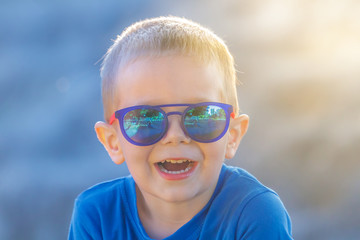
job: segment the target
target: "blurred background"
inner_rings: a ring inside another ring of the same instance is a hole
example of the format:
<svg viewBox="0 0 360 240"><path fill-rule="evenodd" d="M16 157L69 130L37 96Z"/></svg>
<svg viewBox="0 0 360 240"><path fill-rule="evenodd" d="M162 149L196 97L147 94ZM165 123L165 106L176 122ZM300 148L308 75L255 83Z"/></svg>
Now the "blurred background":
<svg viewBox="0 0 360 240"><path fill-rule="evenodd" d="M239 88L240 109L251 116L250 128L235 158L227 162L246 169L267 185L279 193L292 218L294 239L318 240L359 239L360 231L360 68L360 1L350 0L223 0L174 1L116 0L88 1L0 0L0 240L40 239L66 239L74 200L80 192L96 183L128 174L126 167L113 164L96 138L93 128L95 122L103 119L100 90L99 61L118 34L131 23L145 18L171 14L189 18L210 28L226 41L235 58L242 84Z"/></svg>

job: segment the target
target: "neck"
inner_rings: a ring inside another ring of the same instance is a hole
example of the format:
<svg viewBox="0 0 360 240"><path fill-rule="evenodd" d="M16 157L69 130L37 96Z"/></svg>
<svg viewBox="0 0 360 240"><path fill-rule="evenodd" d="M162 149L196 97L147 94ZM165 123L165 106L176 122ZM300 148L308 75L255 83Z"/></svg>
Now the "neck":
<svg viewBox="0 0 360 240"><path fill-rule="evenodd" d="M210 199L215 188L215 185L212 191L208 191L188 201L178 202L169 202L152 195L143 192L136 186L138 213L141 221L149 237L156 239L162 239L167 237L174 233L182 226L191 220L207 203Z"/></svg>

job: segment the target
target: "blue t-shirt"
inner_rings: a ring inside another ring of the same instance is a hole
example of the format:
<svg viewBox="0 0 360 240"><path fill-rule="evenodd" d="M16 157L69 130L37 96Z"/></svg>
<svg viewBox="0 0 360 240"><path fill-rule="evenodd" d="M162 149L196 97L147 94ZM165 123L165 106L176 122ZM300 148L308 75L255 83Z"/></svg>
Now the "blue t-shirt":
<svg viewBox="0 0 360 240"><path fill-rule="evenodd" d="M216 188L211 198L205 207L187 223L165 240L183 240L202 239L207 240L211 239L228 240L238 239L255 240L263 239L274 240L292 239L291 234L291 222L288 214L283 204L275 192L261 184L258 180L243 169L227 166L223 164ZM88 239L112 239L150 240L142 225L137 212L135 183L132 177L128 176L99 184L85 191L76 199L69 234L69 239L83 240Z"/></svg>

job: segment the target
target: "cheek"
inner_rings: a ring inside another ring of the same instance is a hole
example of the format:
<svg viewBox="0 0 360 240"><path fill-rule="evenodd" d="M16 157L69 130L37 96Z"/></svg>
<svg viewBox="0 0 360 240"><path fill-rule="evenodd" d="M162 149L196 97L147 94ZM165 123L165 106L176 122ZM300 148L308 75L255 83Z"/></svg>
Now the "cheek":
<svg viewBox="0 0 360 240"><path fill-rule="evenodd" d="M203 144L203 150L205 157L206 158L210 160L208 163L211 164L217 163L221 163L224 161L226 150L225 145L226 147L226 140L224 137L216 142L212 143Z"/></svg>
<svg viewBox="0 0 360 240"><path fill-rule="evenodd" d="M122 146L124 147L123 152L125 158L125 162L130 173L133 177L135 181L139 183L144 181L146 182L148 177L151 175L151 169L152 169L150 165L149 158L151 151L151 147L142 147L133 145L130 143L126 143Z"/></svg>
<svg viewBox="0 0 360 240"><path fill-rule="evenodd" d="M151 147L143 147L134 145L129 142L122 136L119 139L123 154L126 162L129 168L133 166L137 166L145 163L151 150Z"/></svg>

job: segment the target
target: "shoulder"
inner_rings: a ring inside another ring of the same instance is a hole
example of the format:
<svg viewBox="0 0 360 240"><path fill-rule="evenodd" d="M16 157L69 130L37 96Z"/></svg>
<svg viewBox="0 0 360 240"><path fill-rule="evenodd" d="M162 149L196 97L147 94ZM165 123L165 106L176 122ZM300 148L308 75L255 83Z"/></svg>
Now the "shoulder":
<svg viewBox="0 0 360 240"><path fill-rule="evenodd" d="M218 215L221 213L221 216L226 217L226 219L231 219L232 223L235 219L239 219L247 205L252 199L258 195L269 192L273 193L273 191L262 184L253 176L246 171L240 168L223 165L215 192L211 203L210 210Z"/></svg>
<svg viewBox="0 0 360 240"><path fill-rule="evenodd" d="M121 209L126 208L124 202L126 198L126 195L132 195L127 193L133 178L127 177L117 179L101 183L91 187L83 192L76 198L75 202L70 226L69 239L87 239L90 237L96 239L102 239L104 233L110 232L113 230L109 230L104 226L109 226L110 229L112 224L117 226L114 227L120 227L116 225L121 225L121 219L119 218Z"/></svg>
<svg viewBox="0 0 360 240"><path fill-rule="evenodd" d="M265 239L291 239L291 222L288 214L277 193L264 185L248 172L243 169L236 167L232 167L224 165L219 180L219 189L213 203L216 212L221 211L221 214L225 214L225 220L229 219L230 223L236 232L236 236L243 236L239 239L262 239L266 236L269 236ZM283 235L288 237L284 238L276 238ZM275 237L271 238L270 237L273 232ZM269 235L261 235L265 233Z"/></svg>
<svg viewBox="0 0 360 240"><path fill-rule="evenodd" d="M82 219L92 217L97 219L101 219L100 215L101 216L105 214L114 212L116 208L123 207L125 201L127 201L127 196L133 195L129 192L131 188L132 178L128 177L124 177L109 181L100 183L91 187L80 194L75 200L73 216L76 219Z"/></svg>
<svg viewBox="0 0 360 240"><path fill-rule="evenodd" d="M127 183L128 185L130 181L131 181L129 177L122 177L124 178L120 178L100 183L93 186L82 192L76 199L76 203L80 203L87 202L91 203L94 202L110 200L120 192L125 191Z"/></svg>
<svg viewBox="0 0 360 240"><path fill-rule="evenodd" d="M271 192L275 193L274 191L264 185L259 181L252 175L245 170L240 168L224 165L221 172L219 179L219 185L217 190L219 197L229 197L229 195L237 201L241 201L243 204L246 199L251 198L256 195L265 192Z"/></svg>
<svg viewBox="0 0 360 240"><path fill-rule="evenodd" d="M265 237L268 239L292 239L291 234L291 221L289 216L284 206L279 197L276 193L270 191L257 194L248 200L243 210L240 218L238 224L238 228L244 239L261 239Z"/></svg>

